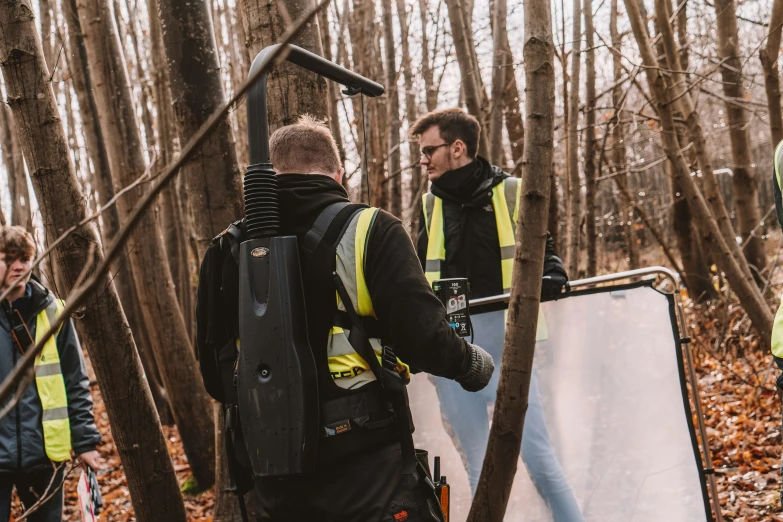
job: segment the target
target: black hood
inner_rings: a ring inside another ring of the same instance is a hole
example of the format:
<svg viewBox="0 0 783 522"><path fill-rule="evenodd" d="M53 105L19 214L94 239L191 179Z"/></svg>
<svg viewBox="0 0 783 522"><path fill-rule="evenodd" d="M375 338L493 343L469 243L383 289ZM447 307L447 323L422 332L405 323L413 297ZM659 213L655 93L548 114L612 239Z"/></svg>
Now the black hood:
<svg viewBox="0 0 783 522"><path fill-rule="evenodd" d="M22 316L27 321L39 313L49 305L54 298L50 291L45 288L33 275L27 284L24 295L9 305L8 301L3 301L3 305L7 313L11 309L18 310Z"/></svg>
<svg viewBox="0 0 783 522"><path fill-rule="evenodd" d="M322 210L332 203L349 201L347 194L343 186L333 179L325 175L311 174L282 174L277 176L278 184L282 231L287 234L295 234L303 229L309 229Z"/></svg>
<svg viewBox="0 0 783 522"><path fill-rule="evenodd" d="M436 196L448 201L465 205L484 206L491 198L491 189L509 175L502 172L499 167L494 166L481 156L477 156L474 161L462 167L445 172L441 177L432 182L431 192Z"/></svg>

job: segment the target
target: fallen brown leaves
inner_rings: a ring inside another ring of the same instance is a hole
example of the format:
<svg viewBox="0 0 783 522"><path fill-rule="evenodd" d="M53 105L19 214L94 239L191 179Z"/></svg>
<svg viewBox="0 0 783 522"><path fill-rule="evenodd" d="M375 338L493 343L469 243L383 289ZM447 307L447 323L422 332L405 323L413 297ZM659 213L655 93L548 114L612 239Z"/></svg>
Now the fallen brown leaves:
<svg viewBox="0 0 783 522"><path fill-rule="evenodd" d="M769 353L759 349L758 339L752 331L743 310L734 302L717 302L706 306L696 307L689 303L687 311L704 412L724 520L738 522L783 521L780 498L781 432L781 408L775 388L775 380L779 373Z"/></svg>

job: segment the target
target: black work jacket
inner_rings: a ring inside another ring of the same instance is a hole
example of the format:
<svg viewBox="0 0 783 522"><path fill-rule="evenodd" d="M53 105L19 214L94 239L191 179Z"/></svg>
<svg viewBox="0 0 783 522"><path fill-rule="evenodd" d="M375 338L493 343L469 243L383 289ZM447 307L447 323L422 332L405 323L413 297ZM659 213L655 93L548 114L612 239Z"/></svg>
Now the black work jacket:
<svg viewBox="0 0 783 522"><path fill-rule="evenodd" d="M421 371L453 379L461 372L467 349L466 344L447 323L445 309L430 289L412 244L400 221L384 211L380 211L369 233L364 271L367 285L380 326L388 335L399 359ZM281 217L281 235L296 235L301 249L303 237L312 227L315 220L326 207L334 203L349 200L342 185L328 177L317 175L285 174L278 176ZM238 298L238 267L232 256L228 254L221 260L223 267L221 302L215 308L223 315L214 322L227 324L225 328L207 324L207 286L203 279L210 270L208 258L202 263L202 280L199 286L197 342L200 352L209 347L222 344L237 336ZM333 283L310 285L308 278L313 268L306 265L306 256L300 256L308 318L308 333L311 346L316 354L325 354L329 330L332 325L336 303ZM200 362L207 391L218 401L225 402L218 377L210 367L214 358L211 353L200 353Z"/></svg>
<svg viewBox="0 0 783 522"><path fill-rule="evenodd" d="M494 210L492 203L492 189L510 176L478 155L472 163L445 173L432 184L431 193L443 200L444 229L446 260L442 265L441 278L467 277L470 281L471 298L479 298L503 294L500 246ZM566 273L561 260L557 255L551 235L547 234L547 238L543 276L557 274L566 278ZM425 266L427 247L429 239L422 209L421 224L417 241L417 253L422 267Z"/></svg>

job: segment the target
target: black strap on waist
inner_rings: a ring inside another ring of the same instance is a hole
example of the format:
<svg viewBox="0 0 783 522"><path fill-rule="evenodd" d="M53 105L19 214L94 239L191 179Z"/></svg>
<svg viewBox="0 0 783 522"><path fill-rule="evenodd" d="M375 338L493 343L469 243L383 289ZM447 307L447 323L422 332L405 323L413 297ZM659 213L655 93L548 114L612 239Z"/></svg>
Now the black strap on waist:
<svg viewBox="0 0 783 522"><path fill-rule="evenodd" d="M378 339L383 338L386 334L385 330L381 327L380 321L372 317L359 317L360 320L366 334L370 338L374 338ZM354 324L351 320L347 312L338 310L335 316L334 325L346 330L351 330Z"/></svg>
<svg viewBox="0 0 783 522"><path fill-rule="evenodd" d="M337 291L349 317L353 324L349 336L349 341L353 348L369 365L394 410L396 429L401 446L402 456L402 467L401 474L406 475L415 475L416 465L415 451L412 436L412 422L408 400L406 384L396 369L397 363L396 358L391 350L385 347L382 359L384 364L379 363L365 331L361 320L354 308L347 291L338 274L334 272L333 278Z"/></svg>

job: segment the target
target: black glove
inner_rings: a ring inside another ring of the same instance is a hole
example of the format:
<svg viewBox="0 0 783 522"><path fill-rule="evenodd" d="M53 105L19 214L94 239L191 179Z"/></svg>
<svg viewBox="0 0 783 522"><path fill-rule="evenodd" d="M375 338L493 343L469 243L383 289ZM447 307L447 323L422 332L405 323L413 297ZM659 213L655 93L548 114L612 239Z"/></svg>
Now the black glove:
<svg viewBox="0 0 783 522"><path fill-rule="evenodd" d="M567 282L567 278L564 274L556 273L543 276L542 281L541 298L542 300L551 298L555 298L561 294L563 289Z"/></svg>
<svg viewBox="0 0 783 522"><path fill-rule="evenodd" d="M494 362L491 356L485 350L478 346L473 344L467 343L468 349L466 360L463 364L462 371L455 379L466 391L475 392L479 391L485 387L489 382L494 371Z"/></svg>

